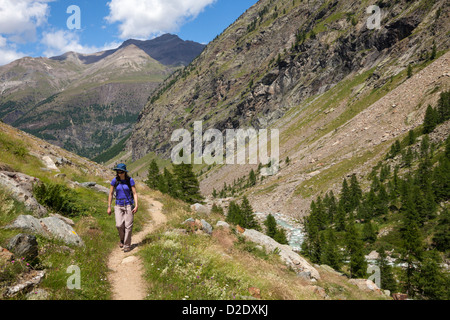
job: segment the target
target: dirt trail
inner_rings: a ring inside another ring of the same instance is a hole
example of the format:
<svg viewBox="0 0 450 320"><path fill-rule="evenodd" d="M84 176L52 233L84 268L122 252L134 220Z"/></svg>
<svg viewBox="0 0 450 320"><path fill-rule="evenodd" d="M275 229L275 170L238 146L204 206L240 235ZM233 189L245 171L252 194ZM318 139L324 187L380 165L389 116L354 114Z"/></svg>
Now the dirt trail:
<svg viewBox="0 0 450 320"><path fill-rule="evenodd" d="M141 195L138 201L143 201L147 202L152 218L151 222L147 223L142 231L132 236L132 250L126 254L117 246L112 252L109 257L108 263L108 267L111 271L108 275L108 279L112 286L113 300L143 300L147 293L146 283L143 279L144 270L142 261L136 254L139 250L140 245L146 236L153 231L158 226L165 223L167 219L162 213L162 204L150 197Z"/></svg>

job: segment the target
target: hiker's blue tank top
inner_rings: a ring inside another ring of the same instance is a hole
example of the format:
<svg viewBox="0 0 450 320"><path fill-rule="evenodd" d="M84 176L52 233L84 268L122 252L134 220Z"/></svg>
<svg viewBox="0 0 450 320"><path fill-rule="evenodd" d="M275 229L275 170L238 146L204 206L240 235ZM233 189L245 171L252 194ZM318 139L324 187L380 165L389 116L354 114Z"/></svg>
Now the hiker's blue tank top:
<svg viewBox="0 0 450 320"><path fill-rule="evenodd" d="M127 184L125 180L119 180L119 183L116 189L116 205L124 206L126 205L130 205L134 204L134 199L132 193ZM135 186L135 182L131 177L130 179L130 183L131 187ZM111 186L115 186L116 182L116 178L114 178L111 182Z"/></svg>

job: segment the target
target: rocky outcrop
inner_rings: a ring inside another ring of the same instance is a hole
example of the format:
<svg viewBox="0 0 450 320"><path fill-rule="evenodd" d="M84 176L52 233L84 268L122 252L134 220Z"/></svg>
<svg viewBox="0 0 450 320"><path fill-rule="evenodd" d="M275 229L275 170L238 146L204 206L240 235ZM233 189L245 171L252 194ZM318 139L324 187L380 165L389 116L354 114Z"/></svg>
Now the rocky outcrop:
<svg viewBox="0 0 450 320"><path fill-rule="evenodd" d="M21 233L13 237L9 242L7 249L14 254L14 256L23 258L29 261L33 261L38 255L38 244L35 236Z"/></svg>
<svg viewBox="0 0 450 320"><path fill-rule="evenodd" d="M321 278L319 272L312 266L302 257L291 249L288 245L282 245L280 244L270 237L258 231L251 229L246 229L243 234L246 239L261 245L265 247L266 251L271 252L277 252L285 263L294 270L301 277L309 280L313 279L318 280Z"/></svg>
<svg viewBox="0 0 450 320"><path fill-rule="evenodd" d="M4 187L11 195L15 199L20 202L24 203L26 208L32 212L38 217L44 217L47 213L47 209L41 205L36 200L33 195L33 186L38 183L39 183L39 179L27 175L22 173L16 172L8 172L4 171L0 173L0 186Z"/></svg>
<svg viewBox="0 0 450 320"><path fill-rule="evenodd" d="M40 219L34 217L29 215L20 215L13 223L5 227L7 229L18 229L25 230L32 233L41 235L47 238L55 238L64 242L67 244L77 246L84 246L84 243L80 236L79 236L69 224L62 220L57 217L51 217Z"/></svg>

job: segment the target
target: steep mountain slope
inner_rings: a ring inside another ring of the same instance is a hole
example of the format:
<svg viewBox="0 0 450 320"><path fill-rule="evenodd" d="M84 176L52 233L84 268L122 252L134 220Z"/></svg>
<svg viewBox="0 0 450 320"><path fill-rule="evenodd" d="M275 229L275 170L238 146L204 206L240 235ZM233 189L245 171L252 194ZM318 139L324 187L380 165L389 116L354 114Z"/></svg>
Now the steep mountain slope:
<svg viewBox="0 0 450 320"><path fill-rule="evenodd" d="M70 52L58 57L48 58L26 58L18 60L0 68L0 77L2 81L0 87L0 117L6 122L33 134L84 156L93 157L107 149L114 143L120 141L130 133L131 127L153 89L176 69L183 65L187 65L203 49L203 45L189 41L184 41L174 35L165 35L149 41L128 40L117 49L86 55Z"/></svg>
<svg viewBox="0 0 450 320"><path fill-rule="evenodd" d="M280 159L290 158L289 167L283 163L278 174L258 182L255 188L245 190L257 211L278 212L296 216L306 214L312 196L341 181L343 176L366 166L367 161L375 161L395 139L422 122L427 103L435 102L440 92L448 87L449 7L445 1L377 1L381 14L380 29L368 29L367 21L372 15L365 13L369 3L353 1L278 1L262 0L251 8L217 38L206 47L202 54L186 68L168 79L152 97L140 116L132 136L132 159L136 160L153 151L167 159L176 143L170 141L173 130L180 128L192 130L193 121L203 121L203 130L214 128L223 132L228 128L271 128L280 130ZM210 166L202 177L201 187L205 196L247 175L252 167L256 171L255 165ZM317 183L307 183L312 177Z"/></svg>

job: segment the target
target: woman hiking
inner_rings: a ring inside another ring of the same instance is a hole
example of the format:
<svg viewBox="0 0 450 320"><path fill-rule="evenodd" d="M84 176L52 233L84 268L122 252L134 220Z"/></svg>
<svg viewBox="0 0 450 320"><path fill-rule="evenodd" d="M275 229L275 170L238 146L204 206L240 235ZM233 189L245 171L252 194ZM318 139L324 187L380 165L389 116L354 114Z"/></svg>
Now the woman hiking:
<svg viewBox="0 0 450 320"><path fill-rule="evenodd" d="M108 200L108 208L107 213L111 216L111 203L113 198L114 190L116 191L116 201L114 209L116 225L119 233L120 241L119 245L125 252L129 252L131 249L131 240L134 216L138 210L138 199L134 180L128 176L127 168L125 164L119 164L112 170L116 171L116 177L112 180Z"/></svg>

